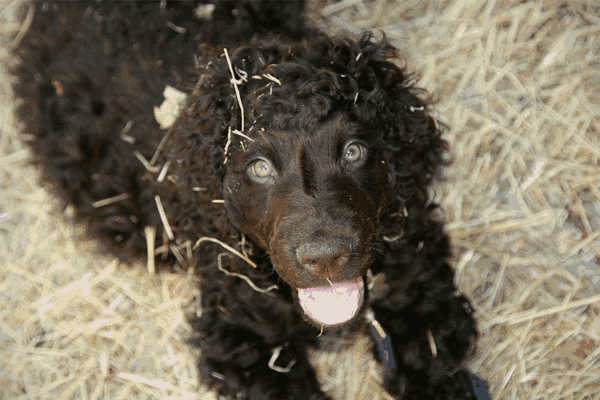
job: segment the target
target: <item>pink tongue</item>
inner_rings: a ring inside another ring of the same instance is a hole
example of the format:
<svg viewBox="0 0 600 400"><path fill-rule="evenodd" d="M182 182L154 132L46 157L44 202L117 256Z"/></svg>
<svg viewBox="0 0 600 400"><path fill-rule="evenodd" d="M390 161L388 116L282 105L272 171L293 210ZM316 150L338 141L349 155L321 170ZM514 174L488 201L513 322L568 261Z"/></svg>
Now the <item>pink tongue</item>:
<svg viewBox="0 0 600 400"><path fill-rule="evenodd" d="M329 286L298 289L298 294L299 302L305 313L313 320L322 325L335 325L343 323L351 319L358 311L362 302L363 282L360 277L352 281L334 283Z"/></svg>

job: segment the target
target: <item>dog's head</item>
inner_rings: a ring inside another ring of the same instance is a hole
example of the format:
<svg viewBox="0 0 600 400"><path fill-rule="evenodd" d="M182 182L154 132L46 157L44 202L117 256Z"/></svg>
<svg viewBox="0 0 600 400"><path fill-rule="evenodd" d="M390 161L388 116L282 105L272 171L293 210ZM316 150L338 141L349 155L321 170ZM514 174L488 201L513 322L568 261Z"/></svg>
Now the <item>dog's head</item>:
<svg viewBox="0 0 600 400"><path fill-rule="evenodd" d="M280 129L259 130L244 144L245 148L231 152L223 188L225 203L230 216L239 229L250 236L257 244L266 249L279 276L297 291L299 301L306 314L320 324L336 325L351 319L358 311L364 297L363 276L373 260L373 249L379 240L381 227L379 221L391 195L390 186L387 181L387 171L379 143L373 141L372 133L340 111L308 129L297 126Z"/></svg>
<svg viewBox="0 0 600 400"><path fill-rule="evenodd" d="M239 48L231 54L231 65L210 66L201 83L201 93L213 93L199 99L205 104L203 108L221 122L220 129L228 132L223 152L224 171L222 190L226 209L233 224L267 252L277 273L293 290L304 313L316 324L330 326L344 324L357 316L366 297L365 276L382 247L381 239L387 219L407 204L423 201L425 189L439 166L444 144L434 121L425 111L424 103L410 87L402 70L387 60L392 50L385 42L376 42L368 34L358 42L317 37L313 41L296 43L264 42ZM240 95L233 94L232 77Z"/></svg>

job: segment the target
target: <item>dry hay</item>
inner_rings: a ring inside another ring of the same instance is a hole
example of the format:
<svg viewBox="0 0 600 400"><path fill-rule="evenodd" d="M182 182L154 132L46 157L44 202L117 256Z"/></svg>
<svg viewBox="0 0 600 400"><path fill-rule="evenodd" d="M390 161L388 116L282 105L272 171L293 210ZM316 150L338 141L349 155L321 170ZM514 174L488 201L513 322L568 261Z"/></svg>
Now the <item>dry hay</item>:
<svg viewBox="0 0 600 400"><path fill-rule="evenodd" d="M473 370L489 380L493 399L600 399L600 8L595 1L547 2L507 2L346 0L327 4L315 1L327 29L357 32L367 28L382 29L407 57L408 69L419 72L418 83L436 95L438 119L447 124L454 162L447 172L447 180L436 187L436 195L444 205L454 246L458 285L472 298L478 311L481 334L480 349L470 364ZM99 253L81 237L81 228L70 226L68 209L64 214L37 182L37 172L27 165L28 152L17 137L18 128L12 117L12 101L5 70L11 43L17 42L27 28L13 13L17 0L0 2L0 68L0 305L0 398L21 399L71 398L152 399L211 399L198 386L194 367L195 351L184 344L189 331L182 309L193 309L195 292L193 277L182 275L149 275L141 264L131 269ZM387 398L369 394L377 385L372 362L361 353L367 346L365 338L343 357L344 368L330 356L318 356L323 384L343 398Z"/></svg>

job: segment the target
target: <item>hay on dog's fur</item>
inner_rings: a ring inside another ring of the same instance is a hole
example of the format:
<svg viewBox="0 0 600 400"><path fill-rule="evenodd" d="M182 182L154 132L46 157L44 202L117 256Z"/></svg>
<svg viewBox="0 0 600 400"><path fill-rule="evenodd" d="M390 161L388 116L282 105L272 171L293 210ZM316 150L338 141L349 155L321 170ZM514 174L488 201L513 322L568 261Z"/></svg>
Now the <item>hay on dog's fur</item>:
<svg viewBox="0 0 600 400"><path fill-rule="evenodd" d="M467 1L417 2L346 0L339 2L313 2L321 27L356 32L370 28L381 29L405 55L409 70L418 72L418 82L440 100L436 106L439 120L447 125L453 160L445 180L436 187L437 198L443 203L454 246L458 285L473 299L479 315L482 338L471 369L489 380L493 399L600 399L600 145L600 6L593 0L573 2L496 2L475 3ZM26 33L31 7L18 16L19 0L0 2L0 131L0 398L37 399L211 399L196 382L195 351L184 343L190 332L182 311L196 312L194 277L183 274L149 274L142 264L128 267L97 253L93 244L81 237L82 229L69 224L69 212L58 209L55 202L37 183L37 172L27 164L28 154L11 113L13 104L6 69L12 60L8 52ZM340 398L388 399L383 392L376 396L379 374L368 354L366 337L344 354L320 354L315 356L323 386Z"/></svg>

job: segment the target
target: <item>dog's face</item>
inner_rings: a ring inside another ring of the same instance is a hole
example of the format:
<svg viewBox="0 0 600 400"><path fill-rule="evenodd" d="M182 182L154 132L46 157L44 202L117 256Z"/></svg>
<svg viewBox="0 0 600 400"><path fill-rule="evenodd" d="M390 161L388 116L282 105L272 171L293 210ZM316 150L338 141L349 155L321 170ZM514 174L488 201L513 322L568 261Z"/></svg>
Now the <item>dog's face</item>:
<svg viewBox="0 0 600 400"><path fill-rule="evenodd" d="M380 218L390 196L386 164L382 158L376 132L369 131L342 114L334 114L323 123L317 124L313 131L290 130L272 131L257 129L251 133L252 142L235 135L227 163L223 189L225 202L230 218L239 229L267 251L277 273L294 291L304 313L316 324L329 326L343 324L353 319L358 313L365 297L364 276L373 261L374 253L380 234Z"/></svg>

